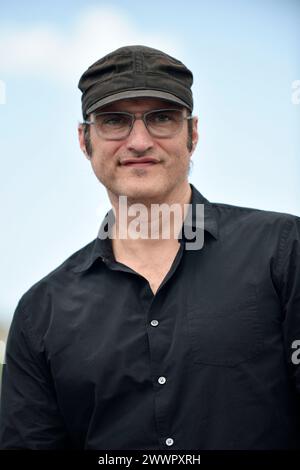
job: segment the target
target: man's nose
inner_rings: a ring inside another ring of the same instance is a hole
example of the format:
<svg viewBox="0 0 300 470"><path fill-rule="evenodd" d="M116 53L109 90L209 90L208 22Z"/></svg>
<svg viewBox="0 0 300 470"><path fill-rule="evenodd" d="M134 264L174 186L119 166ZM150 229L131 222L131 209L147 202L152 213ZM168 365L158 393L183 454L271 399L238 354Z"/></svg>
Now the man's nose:
<svg viewBox="0 0 300 470"><path fill-rule="evenodd" d="M127 148L134 151L138 153L143 153L149 149L153 146L153 139L150 134L143 121L141 118L136 118L133 124L133 126L129 135L127 138Z"/></svg>

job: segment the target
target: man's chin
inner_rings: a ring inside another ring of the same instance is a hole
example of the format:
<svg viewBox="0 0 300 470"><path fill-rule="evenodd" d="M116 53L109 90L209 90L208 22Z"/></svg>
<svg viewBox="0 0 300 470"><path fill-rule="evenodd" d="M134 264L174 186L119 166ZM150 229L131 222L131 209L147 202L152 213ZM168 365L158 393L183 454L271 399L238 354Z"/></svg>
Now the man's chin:
<svg viewBox="0 0 300 470"><path fill-rule="evenodd" d="M144 199L145 201L149 200L156 199L158 198L161 199L163 190L158 184L152 181L151 184L144 182L129 184L122 188L120 195L126 196L129 200L136 200L141 203Z"/></svg>

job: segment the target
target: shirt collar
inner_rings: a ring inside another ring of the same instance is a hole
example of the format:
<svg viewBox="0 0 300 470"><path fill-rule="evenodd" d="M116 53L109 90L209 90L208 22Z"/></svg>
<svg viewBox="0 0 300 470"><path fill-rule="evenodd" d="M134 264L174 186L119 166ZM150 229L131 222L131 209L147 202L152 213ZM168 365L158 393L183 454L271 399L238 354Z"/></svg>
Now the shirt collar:
<svg viewBox="0 0 300 470"><path fill-rule="evenodd" d="M106 215L103 220L100 227L97 238L89 246L89 250L86 254L85 258L78 263L74 269L75 272L82 272L88 270L93 265L95 261L100 259L103 261L111 259L112 261L114 259L111 240L109 237L105 238L101 237L101 234L107 233L108 222L110 222L110 227L114 218L114 214L112 208ZM196 204L204 204L204 231L210 234L216 239L218 239L218 222L216 210L212 204L191 184L190 184L192 191L191 206L192 214L189 220L185 224L193 229L199 227L199 220L197 220Z"/></svg>
<svg viewBox="0 0 300 470"><path fill-rule="evenodd" d="M215 208L192 184L190 184L192 191L191 205L192 213L192 228L196 228L198 225L196 206L198 204L204 204L204 225L202 225L205 231L209 233L216 239L218 239L218 223L217 214ZM185 223L188 224L188 222Z"/></svg>

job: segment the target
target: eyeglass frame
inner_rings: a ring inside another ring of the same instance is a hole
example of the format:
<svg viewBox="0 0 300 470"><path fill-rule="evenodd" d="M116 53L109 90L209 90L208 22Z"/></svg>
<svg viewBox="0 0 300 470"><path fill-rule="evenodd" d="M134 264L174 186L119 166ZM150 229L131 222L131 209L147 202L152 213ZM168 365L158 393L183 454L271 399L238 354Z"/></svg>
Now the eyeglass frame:
<svg viewBox="0 0 300 470"><path fill-rule="evenodd" d="M182 126L174 133L170 135L166 136L161 136L153 135L152 131L148 129L146 121L146 116L154 112L173 111L179 111L183 112L183 110L175 108L164 108L160 109L156 109L145 112L139 117L136 117L136 113L117 111L94 112L91 114L96 116L101 115L110 114L125 115L130 116L132 122L127 134L125 136L114 138L108 138L103 136L99 134L97 130L97 126L95 126L97 135L105 140L113 141L117 141L125 139L129 136L133 128L134 124L136 120L142 120L147 130L152 137L157 138L168 138L172 137L178 133L179 133L182 128ZM95 121L88 120L84 120L81 124L90 125L96 125ZM181 120L182 124L184 120L193 120L194 116L190 115L188 116L182 116Z"/></svg>

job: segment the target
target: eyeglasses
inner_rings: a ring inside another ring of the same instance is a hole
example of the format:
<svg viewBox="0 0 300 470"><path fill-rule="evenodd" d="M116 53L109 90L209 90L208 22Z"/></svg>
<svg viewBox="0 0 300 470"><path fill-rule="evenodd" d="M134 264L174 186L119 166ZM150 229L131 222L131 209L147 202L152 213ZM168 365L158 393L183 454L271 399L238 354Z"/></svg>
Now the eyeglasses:
<svg viewBox="0 0 300 470"><path fill-rule="evenodd" d="M87 120L82 123L85 124L94 125L98 136L107 140L121 140L127 138L131 131L136 120L142 120L151 136L159 138L168 138L173 136L179 132L182 129L183 121L193 119L192 116L183 116L183 110L175 109L160 109L146 112L139 117L132 113L124 112L105 112L95 113L92 120Z"/></svg>

